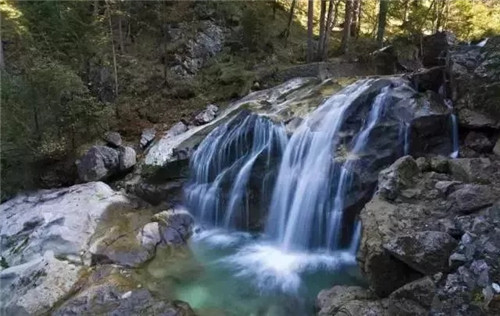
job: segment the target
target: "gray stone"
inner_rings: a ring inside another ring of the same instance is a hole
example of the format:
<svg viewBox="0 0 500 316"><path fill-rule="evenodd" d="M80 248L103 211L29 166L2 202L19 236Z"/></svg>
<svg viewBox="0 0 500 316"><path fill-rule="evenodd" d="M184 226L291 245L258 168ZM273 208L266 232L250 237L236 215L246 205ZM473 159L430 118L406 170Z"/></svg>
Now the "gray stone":
<svg viewBox="0 0 500 316"><path fill-rule="evenodd" d="M4 270L0 271L0 281L2 288L0 295L0 314L5 315L38 315L47 313L56 303L65 298L72 288L76 284L80 277L80 267L67 261L56 259L52 251L46 251L44 255L35 257L28 262L10 267Z"/></svg>
<svg viewBox="0 0 500 316"><path fill-rule="evenodd" d="M404 262L417 271L425 275L432 275L439 272L443 272L448 270L448 259L458 244L456 240L446 233L434 231L417 232L411 235L402 236L398 236L390 242L384 245L384 248L397 258Z"/></svg>
<svg viewBox="0 0 500 316"><path fill-rule="evenodd" d="M406 156L401 158L400 158L392 165L388 168L381 171L379 175L379 183L378 185L380 194L387 199L392 200L404 189L408 187L413 183L415 179L420 173L419 169L414 159L410 156Z"/></svg>
<svg viewBox="0 0 500 316"><path fill-rule="evenodd" d="M156 135L156 129L154 128L147 128L142 131L140 141L140 146L142 149L146 149L152 142L154 139Z"/></svg>
<svg viewBox="0 0 500 316"><path fill-rule="evenodd" d="M494 196L489 186L483 185L470 184L466 184L457 189L456 191L450 194L448 198L450 202L450 206L452 211L462 214L468 214L489 206L493 204L498 197Z"/></svg>
<svg viewBox="0 0 500 316"><path fill-rule="evenodd" d="M107 144L108 145L112 147L118 147L122 145L122 139L120 134L116 132L107 132L103 137L103 139Z"/></svg>
<svg viewBox="0 0 500 316"><path fill-rule="evenodd" d="M154 252L157 245L160 244L161 240L160 228L158 222L152 222L145 225L137 236L139 240L139 241L144 248Z"/></svg>
<svg viewBox="0 0 500 316"><path fill-rule="evenodd" d="M195 125L203 125L208 123L214 120L216 116L216 113L211 109L207 108L195 116L194 121L193 121Z"/></svg>
<svg viewBox="0 0 500 316"><path fill-rule="evenodd" d="M477 152L482 153L486 153L491 151L493 147L493 143L482 133L474 131L470 131L467 135L464 142L465 142L465 146L466 146Z"/></svg>
<svg viewBox="0 0 500 316"><path fill-rule="evenodd" d="M93 146L78 160L76 162L77 169L80 180L86 182L104 180L119 169L119 151L106 146Z"/></svg>
<svg viewBox="0 0 500 316"><path fill-rule="evenodd" d="M133 167L136 163L136 153L134 149L130 147L120 147L119 152L120 150L119 168L122 172L129 169Z"/></svg>
<svg viewBox="0 0 500 316"><path fill-rule="evenodd" d="M172 245L184 244L191 235L194 222L193 217L186 210L182 209L173 209L164 211L154 215L153 220L159 223L160 232L161 238L161 244Z"/></svg>
<svg viewBox="0 0 500 316"><path fill-rule="evenodd" d="M342 307L342 306L350 301L355 300L373 299L374 295L368 290L364 288L357 286L335 286L332 288L327 290L323 290L318 294L316 302L316 307L320 310L318 315L335 315Z"/></svg>
<svg viewBox="0 0 500 316"><path fill-rule="evenodd" d="M174 137L183 133L187 131L188 129L187 125L186 125L182 122L178 122L172 126L166 133L165 135L169 136Z"/></svg>
<svg viewBox="0 0 500 316"><path fill-rule="evenodd" d="M424 278L411 282L403 286L392 293L391 292L390 298L396 300L400 299L411 300L426 308L430 308L437 290L435 285L431 277L424 277Z"/></svg>
<svg viewBox="0 0 500 316"><path fill-rule="evenodd" d="M116 203L129 203L129 199L125 195L115 192L107 185L101 182L92 182L61 189L45 190L27 194L22 194L0 205L0 219L1 255L11 267L31 260L49 250L53 251L56 258L62 258L75 262L89 261L88 245L93 234L105 211L112 205Z"/></svg>

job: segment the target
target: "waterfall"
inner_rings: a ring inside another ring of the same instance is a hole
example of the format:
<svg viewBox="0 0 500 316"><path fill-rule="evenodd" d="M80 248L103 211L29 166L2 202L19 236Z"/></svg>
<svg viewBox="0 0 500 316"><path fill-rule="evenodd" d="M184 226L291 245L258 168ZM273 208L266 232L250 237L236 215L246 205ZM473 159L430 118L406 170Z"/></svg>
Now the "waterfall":
<svg viewBox="0 0 500 316"><path fill-rule="evenodd" d="M247 192L252 171L258 162L266 170L270 170L269 166L275 157L280 157L287 141L286 133L283 125L274 123L263 117L243 112L221 126L213 130L200 145L193 156L190 166L192 174L189 182L185 189L185 203L195 217L205 224L230 228L243 228L248 229L250 225L249 199ZM270 176L269 172L261 182L267 182ZM230 194L224 194L227 190Z"/></svg>
<svg viewBox="0 0 500 316"><path fill-rule="evenodd" d="M337 249L339 246L339 241L343 215L343 211L345 206L344 200L349 187L351 177L351 173L353 166L356 162L356 158L360 155L365 148L368 142L368 138L373 129L383 114L385 109L386 100L389 90L389 86L385 86L377 96L374 101L367 120L361 131L356 138L350 153L341 169L341 173L337 187L337 191L335 197L333 210L330 214L330 224L328 225L327 242L327 248L332 249Z"/></svg>
<svg viewBox="0 0 500 316"><path fill-rule="evenodd" d="M354 100L358 97L370 86L371 80L357 82L331 97L305 120L293 135L288 143L284 154L273 194L266 230L269 235L280 243L285 249L300 248L307 248L324 245L326 240L321 235L321 231L325 225L325 216L331 208L332 176L332 163L334 156L332 148L336 147L338 140L337 134L344 119L344 113Z"/></svg>

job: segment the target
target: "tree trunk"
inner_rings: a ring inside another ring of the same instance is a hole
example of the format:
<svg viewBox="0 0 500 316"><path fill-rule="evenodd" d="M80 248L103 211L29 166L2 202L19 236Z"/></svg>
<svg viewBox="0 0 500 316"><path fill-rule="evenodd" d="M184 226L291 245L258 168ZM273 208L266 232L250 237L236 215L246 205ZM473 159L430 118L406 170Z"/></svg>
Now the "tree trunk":
<svg viewBox="0 0 500 316"><path fill-rule="evenodd" d="M313 29L314 7L314 1L312 0L308 0L308 12L307 33L307 49L306 62L312 62L313 58Z"/></svg>
<svg viewBox="0 0 500 316"><path fill-rule="evenodd" d="M118 95L118 81L117 70L116 51L114 41L113 28L112 26L111 11L109 3L106 1L107 12L109 25L110 37L111 44L112 48L112 52L114 71L115 91L115 97L119 96ZM117 118L119 117L119 111L117 106L115 109L115 113Z"/></svg>
<svg viewBox="0 0 500 316"><path fill-rule="evenodd" d="M319 59L324 60L328 59L327 58L327 47L329 35L330 35L332 19L333 16L334 0L329 0L328 11L326 20L325 25L325 27L322 38L320 35L320 48L318 52L319 54Z"/></svg>
<svg viewBox="0 0 500 316"><path fill-rule="evenodd" d="M443 0L439 2L438 7L436 26L436 28L435 32L441 31L440 30L441 28L443 23L443 19L445 7L447 6L446 0Z"/></svg>
<svg viewBox="0 0 500 316"><path fill-rule="evenodd" d="M352 14L353 4L353 0L346 0L345 7L345 15L344 22L343 35L341 45L341 52L343 53L347 53L349 44L349 42L351 35Z"/></svg>
<svg viewBox="0 0 500 316"><path fill-rule="evenodd" d="M320 29L318 45L317 54L316 60L321 60L323 55L323 47L324 41L323 41L326 31L325 17L326 13L326 0L319 0L321 1L320 20Z"/></svg>
<svg viewBox="0 0 500 316"><path fill-rule="evenodd" d="M276 18L276 12L278 4L278 2L277 2L278 0L274 0L273 3L273 20L277 19Z"/></svg>
<svg viewBox="0 0 500 316"><path fill-rule="evenodd" d="M378 23L377 40L378 46L379 48L383 47L384 35L385 31L386 23L388 8L389 1L387 0L380 0L379 12Z"/></svg>
<svg viewBox="0 0 500 316"><path fill-rule="evenodd" d="M331 33L333 29L336 25L337 24L340 1L342 0L337 0L335 4L334 11L333 19L330 24L327 24L327 30L325 36L323 47L323 60L327 60L328 56L328 44Z"/></svg>
<svg viewBox="0 0 500 316"><path fill-rule="evenodd" d="M124 51L125 53L124 42L122 28L122 18L121 13L118 17L118 25L119 45L120 51L123 55Z"/></svg>
<svg viewBox="0 0 500 316"><path fill-rule="evenodd" d="M353 0L352 7L352 19L350 31L350 36L354 38L358 38L358 32L360 12L361 0Z"/></svg>
<svg viewBox="0 0 500 316"><path fill-rule="evenodd" d="M285 40L285 48L286 46L288 37L289 37L291 25L293 19L295 6L296 4L296 0L292 0L287 26L287 27L283 33L283 36Z"/></svg>
<svg viewBox="0 0 500 316"><path fill-rule="evenodd" d="M3 48L3 44L1 36L1 33L0 36L0 69L4 69L5 68L4 53Z"/></svg>

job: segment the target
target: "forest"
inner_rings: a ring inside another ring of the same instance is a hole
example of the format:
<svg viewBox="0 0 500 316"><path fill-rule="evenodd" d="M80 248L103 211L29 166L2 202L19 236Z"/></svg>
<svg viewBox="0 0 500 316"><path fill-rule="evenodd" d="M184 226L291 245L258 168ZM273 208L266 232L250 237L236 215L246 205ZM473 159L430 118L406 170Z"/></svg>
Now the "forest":
<svg viewBox="0 0 500 316"><path fill-rule="evenodd" d="M478 41L500 31L500 7L496 0L445 0L351 1L238 1L201 3L188 1L7 1L0 3L2 18L1 64L2 72L2 159L3 199L17 190L71 183L71 162L81 151L81 147L111 129L119 130L126 137L137 136L149 124L168 124L189 116L209 102L225 102L250 91L264 69L286 67L291 65L340 57L350 60L368 60L375 49L396 41L407 54L413 54L411 44L417 48L422 35L444 30L450 31L464 42ZM195 32L204 18L212 19L225 26L230 35L220 52L200 72L188 78L178 75L173 69L179 54L185 54L184 39L172 41L169 26L189 22L188 32ZM42 173L48 169L57 170L49 174Z"/></svg>

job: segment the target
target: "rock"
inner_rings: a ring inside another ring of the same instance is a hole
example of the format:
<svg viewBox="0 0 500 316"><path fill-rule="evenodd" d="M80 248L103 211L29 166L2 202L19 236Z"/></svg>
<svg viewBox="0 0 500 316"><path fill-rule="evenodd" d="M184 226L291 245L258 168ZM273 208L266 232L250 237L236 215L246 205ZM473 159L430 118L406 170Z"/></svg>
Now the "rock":
<svg viewBox="0 0 500 316"><path fill-rule="evenodd" d="M171 302L155 297L148 289L144 288L131 277L131 272L124 269L118 269L111 266L106 265L98 267L92 271L86 280L82 280L75 295L57 307L52 313L52 315L151 315L191 316L195 314L191 309L188 304L181 301L175 301Z"/></svg>
<svg viewBox="0 0 500 316"><path fill-rule="evenodd" d="M491 189L485 185L467 184L462 186L453 193L449 195L450 206L452 211L461 214L468 214L489 206L493 204L497 197L493 196Z"/></svg>
<svg viewBox="0 0 500 316"><path fill-rule="evenodd" d="M168 136L174 137L183 133L187 131L188 129L187 125L182 122L179 122L175 124L164 134Z"/></svg>
<svg viewBox="0 0 500 316"><path fill-rule="evenodd" d="M437 289L434 282L431 277L426 277L406 284L393 292L389 297L390 299L397 300L401 300L401 299L414 301L416 303L425 308L430 308L433 302L434 297L436 294Z"/></svg>
<svg viewBox="0 0 500 316"><path fill-rule="evenodd" d="M450 48L456 44L457 40L455 36L452 33L444 31L445 32L438 32L434 34L423 37L422 48L423 46L423 54L422 58L424 67L430 67L440 65L444 65L446 60L445 59L446 55Z"/></svg>
<svg viewBox="0 0 500 316"><path fill-rule="evenodd" d="M213 108L210 104L207 108L195 116L193 123L196 125L203 125L208 123L214 120L216 116L216 112L213 111Z"/></svg>
<svg viewBox="0 0 500 316"><path fill-rule="evenodd" d="M473 182L485 183L486 184L490 182L490 178L494 175L494 167L490 159L486 158L463 158L459 159L453 159L448 162L450 172L452 176L458 180L468 183Z"/></svg>
<svg viewBox="0 0 500 316"><path fill-rule="evenodd" d="M435 188L439 191L445 196L446 196L452 192L457 186L458 185L462 183L463 182L457 181L439 181L435 183Z"/></svg>
<svg viewBox="0 0 500 316"><path fill-rule="evenodd" d="M156 135L156 129L152 128L147 128L142 131L140 141L140 147L143 149L145 149L151 144L154 139Z"/></svg>
<svg viewBox="0 0 500 316"><path fill-rule="evenodd" d="M76 162L77 169L80 180L86 182L104 180L119 169L119 162L120 158L119 151L106 146L93 146L78 160Z"/></svg>
<svg viewBox="0 0 500 316"><path fill-rule="evenodd" d="M500 95L500 77L494 66L500 61L500 54L498 54L500 43L500 36L494 36L489 39L483 48L473 45L456 50L450 55L451 63L460 65L460 67L452 67L453 75L456 84L454 93L455 97L455 108L457 111L459 122L464 127L475 129L489 128L490 129L500 129L500 110L498 107L498 103Z"/></svg>
<svg viewBox="0 0 500 316"><path fill-rule="evenodd" d="M493 147L493 145L491 141L483 134L478 132L472 131L467 134L467 135L465 139L465 146L466 146L477 152L482 153L487 153L491 151Z"/></svg>
<svg viewBox="0 0 500 316"><path fill-rule="evenodd" d="M341 309L343 305L353 300L360 300L371 299L375 296L368 290L358 286L335 286L332 288L327 290L323 290L318 294L316 302L316 307L320 310L317 315L334 315Z"/></svg>
<svg viewBox="0 0 500 316"><path fill-rule="evenodd" d="M162 241L160 232L160 228L158 222L152 222L145 225L137 236L141 244L141 246L150 251L155 251L157 245Z"/></svg>
<svg viewBox="0 0 500 316"><path fill-rule="evenodd" d="M493 149L493 153L497 155L498 156L500 156L500 136L497 140Z"/></svg>
<svg viewBox="0 0 500 316"><path fill-rule="evenodd" d="M45 190L27 194L22 194L0 205L0 232L2 247L1 255L7 262L10 267L21 264L36 258L47 251L52 250L56 258L64 258L70 262L89 262L88 244L102 216L111 205L118 203L130 203L129 199L125 195L115 192L107 185L101 182L92 182L61 189Z"/></svg>
<svg viewBox="0 0 500 316"><path fill-rule="evenodd" d="M410 186L413 182L415 177L419 175L420 171L414 159L410 156L407 156L400 158L390 167L381 171L379 175L379 183L378 185L380 194L384 197L390 200L394 199L398 194L402 190Z"/></svg>
<svg viewBox="0 0 500 316"><path fill-rule="evenodd" d="M130 147L120 147L119 151L120 151L119 167L120 171L124 171L129 169L133 167L136 163L136 153L134 149Z"/></svg>
<svg viewBox="0 0 500 316"><path fill-rule="evenodd" d="M122 145L122 139L120 134L116 132L108 132L103 136L103 140L106 142L108 146L113 147L118 147Z"/></svg>
<svg viewBox="0 0 500 316"><path fill-rule="evenodd" d="M432 157L430 160L431 170L441 173L447 173L448 171L448 159L444 158L446 157L439 156L437 157Z"/></svg>
<svg viewBox="0 0 500 316"><path fill-rule="evenodd" d="M182 209L175 209L171 210L163 211L157 214L156 213L152 220L158 222L161 236L161 240L162 244L171 245L176 245L185 243L187 239L191 236L192 232L192 227L194 223L193 217L186 210Z"/></svg>
<svg viewBox="0 0 500 316"><path fill-rule="evenodd" d="M350 316L355 315L378 316L389 316L390 314L387 309L387 303L384 301L376 301L356 300L352 300L343 305L341 309L334 315L337 316Z"/></svg>
<svg viewBox="0 0 500 316"><path fill-rule="evenodd" d="M79 279L80 267L67 261L56 259L52 251L46 251L43 256L38 256L27 262L0 271L0 282L2 286L2 290L0 294L0 313L3 315L38 315L48 313L53 306L67 295Z"/></svg>
<svg viewBox="0 0 500 316"><path fill-rule="evenodd" d="M397 258L404 262L417 271L425 275L431 275L440 272L444 272L448 270L448 260L453 251L458 244L456 240L446 233L434 231L426 231L404 236L398 236L393 240L385 244L384 248Z"/></svg>

